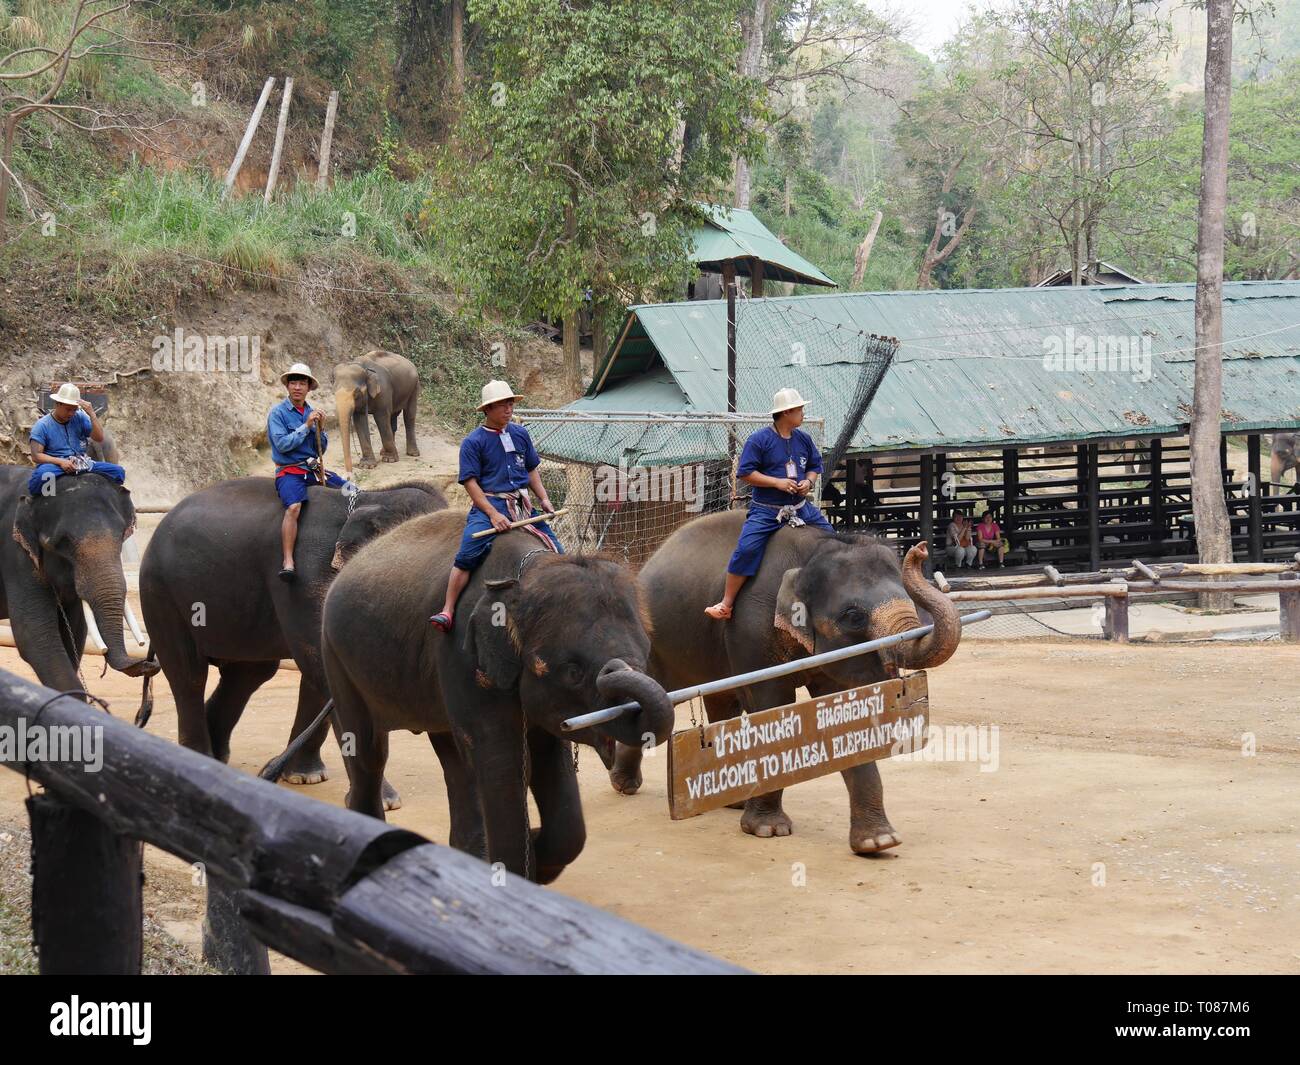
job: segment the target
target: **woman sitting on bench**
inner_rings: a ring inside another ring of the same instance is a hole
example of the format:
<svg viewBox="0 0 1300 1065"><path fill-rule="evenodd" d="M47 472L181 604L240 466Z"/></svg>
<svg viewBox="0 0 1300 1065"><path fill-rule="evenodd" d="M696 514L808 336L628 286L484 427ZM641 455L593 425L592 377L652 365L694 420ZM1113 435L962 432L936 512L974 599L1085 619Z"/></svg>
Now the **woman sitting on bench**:
<svg viewBox="0 0 1300 1065"><path fill-rule="evenodd" d="M1001 533L1000 527L994 519L992 509L985 511L979 524L976 525L976 535L978 550L978 568L984 569L985 550L996 549L999 567L1004 567L1004 559L1008 549L1008 543Z"/></svg>

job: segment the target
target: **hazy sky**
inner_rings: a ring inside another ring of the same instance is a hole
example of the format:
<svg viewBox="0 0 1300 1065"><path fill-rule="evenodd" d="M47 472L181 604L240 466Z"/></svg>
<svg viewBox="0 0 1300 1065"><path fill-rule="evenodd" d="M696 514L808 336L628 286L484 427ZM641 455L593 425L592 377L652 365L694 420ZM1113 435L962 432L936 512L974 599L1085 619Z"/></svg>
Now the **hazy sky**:
<svg viewBox="0 0 1300 1065"><path fill-rule="evenodd" d="M915 28L907 40L922 51L931 55L954 33L963 16L972 7L981 10L990 6L989 0L884 0L883 7L899 11L909 18Z"/></svg>

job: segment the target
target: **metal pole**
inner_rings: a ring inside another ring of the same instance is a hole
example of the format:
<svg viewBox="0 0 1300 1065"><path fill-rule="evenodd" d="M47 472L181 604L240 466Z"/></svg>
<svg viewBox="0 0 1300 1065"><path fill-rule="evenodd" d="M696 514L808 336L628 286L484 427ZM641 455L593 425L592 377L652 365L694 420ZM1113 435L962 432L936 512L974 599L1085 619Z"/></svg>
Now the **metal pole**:
<svg viewBox="0 0 1300 1065"><path fill-rule="evenodd" d="M811 668L840 661L913 640L919 639L931 633L934 626L930 624L893 635L734 676L667 693L668 699L675 705L700 697L801 672ZM639 703L632 701L568 719L561 723L562 732L571 732L610 721L629 711L639 709ZM986 609L973 612L961 617L962 626L991 617L991 611Z"/></svg>

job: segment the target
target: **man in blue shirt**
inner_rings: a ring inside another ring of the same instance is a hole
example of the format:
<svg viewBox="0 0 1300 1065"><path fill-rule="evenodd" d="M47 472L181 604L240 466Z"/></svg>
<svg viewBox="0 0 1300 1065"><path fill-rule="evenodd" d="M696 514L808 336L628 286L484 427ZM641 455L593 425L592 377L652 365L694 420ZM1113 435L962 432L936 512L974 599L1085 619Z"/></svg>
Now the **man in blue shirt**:
<svg viewBox="0 0 1300 1065"><path fill-rule="evenodd" d="M451 631L456 604L475 569L483 562L493 543L493 535L474 539L473 534L484 530L507 531L512 523L538 514L532 505L530 491L547 514L555 513L539 474L540 460L527 429L510 421L517 396L505 381L490 381L482 388L480 409L485 421L461 442L458 483L463 484L472 501L458 553L454 560L442 609L428 620L444 633ZM559 541L545 521L525 527L547 549L563 554Z"/></svg>
<svg viewBox="0 0 1300 1065"><path fill-rule="evenodd" d="M720 602L705 609L707 614L718 620L730 620L737 595L747 579L758 572L768 540L775 531L787 522L793 527L809 526L833 535L833 529L817 507L807 498L823 468L820 455L811 437L798 428L802 423L805 402L796 389L786 388L775 393L772 412L773 425L756 431L746 441L737 470L738 479L753 486L749 512L727 569L724 596Z"/></svg>
<svg viewBox="0 0 1300 1065"><path fill-rule="evenodd" d="M293 554L297 536L299 515L310 485L320 484L339 489L346 483L342 477L323 468L323 456L328 445L328 437L321 428L319 456L317 452L316 430L324 424L324 413L314 409L305 401L308 392L317 388L318 383L305 363L295 363L280 378L288 393L287 398L270 411L267 422L267 434L276 468L276 487L285 510L281 528L282 556L281 580L292 582L296 575Z"/></svg>
<svg viewBox="0 0 1300 1065"><path fill-rule="evenodd" d="M125 471L122 466L112 463L93 461L87 456L86 440L103 443L105 433L90 403L81 399L78 387L70 382L62 385L57 392L48 396L52 404L50 412L40 418L32 428L29 437L30 455L36 466L28 482L28 494L53 491L54 478L67 474L94 472L120 484L124 483Z"/></svg>

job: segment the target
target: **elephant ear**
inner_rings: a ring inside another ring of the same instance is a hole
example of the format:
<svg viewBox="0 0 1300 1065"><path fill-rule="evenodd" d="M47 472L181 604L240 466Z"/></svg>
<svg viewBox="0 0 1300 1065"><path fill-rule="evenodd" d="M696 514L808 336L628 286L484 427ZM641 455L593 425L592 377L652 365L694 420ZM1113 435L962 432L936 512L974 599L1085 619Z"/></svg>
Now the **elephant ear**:
<svg viewBox="0 0 1300 1065"><path fill-rule="evenodd" d="M30 558L39 574L41 570L40 542L35 523L31 497L23 495L18 499L12 536Z"/></svg>
<svg viewBox="0 0 1300 1065"><path fill-rule="evenodd" d="M514 625L509 613L516 600L517 580L495 580L486 582L487 590L476 606L471 616L463 648L466 655L475 664L477 681L480 686L504 690L512 689L518 682L521 666Z"/></svg>
<svg viewBox="0 0 1300 1065"><path fill-rule="evenodd" d="M381 392L381 384L378 373L374 369L366 368L365 373L366 375L368 395L370 399L374 399L378 398Z"/></svg>
<svg viewBox="0 0 1300 1065"><path fill-rule="evenodd" d="M813 653L814 645L810 606L800 597L797 586L801 568L795 567L784 572L778 594L774 622L776 628L792 637L809 653Z"/></svg>

